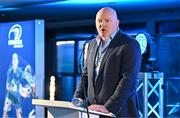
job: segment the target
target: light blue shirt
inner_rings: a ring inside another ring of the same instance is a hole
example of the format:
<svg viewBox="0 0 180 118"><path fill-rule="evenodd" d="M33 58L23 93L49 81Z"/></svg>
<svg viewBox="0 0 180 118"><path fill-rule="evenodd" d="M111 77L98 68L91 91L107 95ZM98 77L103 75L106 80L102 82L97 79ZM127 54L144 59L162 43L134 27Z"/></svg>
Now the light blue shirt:
<svg viewBox="0 0 180 118"><path fill-rule="evenodd" d="M96 39L98 46L99 47L98 50L96 57L95 64L95 77L99 72L99 70L101 62L103 58L103 56L104 56L111 41L119 30L119 27L115 32L110 35L110 37L109 37L104 41L102 43L102 40L100 36L97 36Z"/></svg>

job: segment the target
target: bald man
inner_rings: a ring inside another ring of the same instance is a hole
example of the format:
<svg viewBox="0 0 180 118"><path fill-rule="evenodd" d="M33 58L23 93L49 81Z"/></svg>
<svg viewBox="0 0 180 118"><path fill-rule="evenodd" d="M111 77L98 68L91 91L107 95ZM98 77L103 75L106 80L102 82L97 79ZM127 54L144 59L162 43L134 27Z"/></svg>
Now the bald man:
<svg viewBox="0 0 180 118"><path fill-rule="evenodd" d="M96 28L98 32L98 36L94 39L91 42L88 49L86 62L85 66L83 70L83 76L87 90L87 94L89 105L88 109L105 113L113 113L117 117L137 117L139 116L138 112L138 108L136 92L136 82L138 73L140 68L141 60L141 54L140 47L137 41L133 38L123 33L119 27L119 20L117 19L117 15L115 10L109 7L104 7L97 12L96 19ZM81 101L84 99L82 77L78 87L75 92L74 97Z"/></svg>

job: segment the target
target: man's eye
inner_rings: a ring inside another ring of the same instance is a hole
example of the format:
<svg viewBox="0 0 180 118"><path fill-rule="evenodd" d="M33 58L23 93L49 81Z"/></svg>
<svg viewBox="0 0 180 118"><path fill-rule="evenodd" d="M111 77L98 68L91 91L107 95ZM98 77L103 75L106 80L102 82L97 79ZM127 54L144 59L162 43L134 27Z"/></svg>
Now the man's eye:
<svg viewBox="0 0 180 118"><path fill-rule="evenodd" d="M109 22L109 20L104 20L107 22Z"/></svg>
<svg viewBox="0 0 180 118"><path fill-rule="evenodd" d="M101 21L103 20L98 20L99 23L103 22Z"/></svg>

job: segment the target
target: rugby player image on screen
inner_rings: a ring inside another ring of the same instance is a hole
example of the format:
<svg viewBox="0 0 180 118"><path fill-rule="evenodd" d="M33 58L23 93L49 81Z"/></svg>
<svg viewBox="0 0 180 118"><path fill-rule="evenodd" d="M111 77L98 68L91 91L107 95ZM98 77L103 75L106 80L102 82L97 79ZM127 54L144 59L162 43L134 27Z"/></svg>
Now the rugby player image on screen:
<svg viewBox="0 0 180 118"><path fill-rule="evenodd" d="M24 75L22 80L20 84L20 89L19 93L20 93L22 97L26 98L31 96L31 94L34 98L35 94L35 76L32 75L32 69L30 65L26 65L25 69L24 70Z"/></svg>
<svg viewBox="0 0 180 118"><path fill-rule="evenodd" d="M21 111L22 113L21 104L19 91L20 81L22 80L23 76L23 72L19 66L18 68L19 61L17 53L13 53L12 56L12 64L8 70L7 73L6 87L7 93L5 100L3 111L3 118L7 118L8 116L7 117L7 112L11 110L11 105L13 105L16 111L16 114L17 118L21 118Z"/></svg>
<svg viewBox="0 0 180 118"><path fill-rule="evenodd" d="M7 73L6 88L7 92L4 105L3 112L3 118L7 118L8 116L8 112L11 111L12 108L15 108L17 118L21 118L22 116L22 101L21 103L22 98L31 98L35 97L35 75L32 74L32 70L31 65L27 64L24 68L24 72L22 68L24 67L19 67L19 57L17 53L13 53L11 62L12 61L8 70ZM33 108L29 113L30 116L33 116L35 112Z"/></svg>

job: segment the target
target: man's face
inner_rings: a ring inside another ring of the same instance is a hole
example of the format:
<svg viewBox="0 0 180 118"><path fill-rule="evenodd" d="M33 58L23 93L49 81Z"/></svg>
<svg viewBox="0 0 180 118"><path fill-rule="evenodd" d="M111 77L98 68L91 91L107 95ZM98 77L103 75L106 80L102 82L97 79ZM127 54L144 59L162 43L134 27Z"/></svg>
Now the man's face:
<svg viewBox="0 0 180 118"><path fill-rule="evenodd" d="M119 23L119 20L117 18L112 12L105 9L103 10L101 10L97 13L96 18L96 28L100 36L104 39L108 38L113 32L115 32L118 27Z"/></svg>

